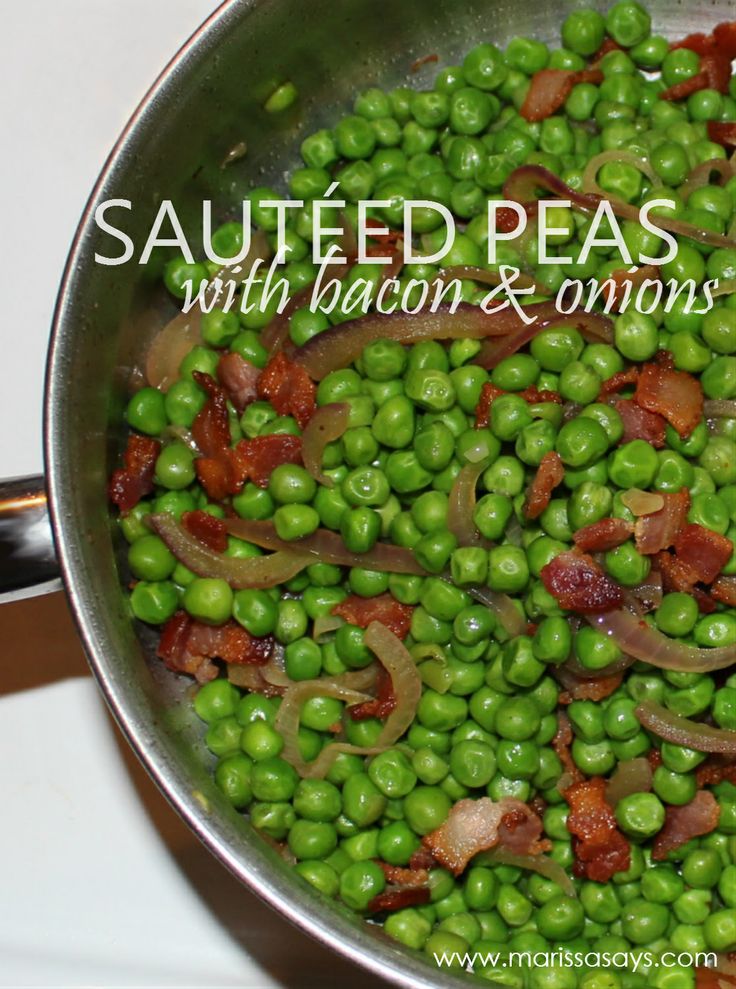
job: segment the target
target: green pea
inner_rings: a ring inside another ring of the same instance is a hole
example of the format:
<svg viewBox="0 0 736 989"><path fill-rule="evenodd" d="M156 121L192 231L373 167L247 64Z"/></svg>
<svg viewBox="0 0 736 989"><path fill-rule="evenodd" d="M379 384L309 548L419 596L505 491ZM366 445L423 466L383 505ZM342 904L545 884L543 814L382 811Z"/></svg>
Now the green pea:
<svg viewBox="0 0 736 989"><path fill-rule="evenodd" d="M632 838L645 839L657 833L663 825L665 812L663 805L657 796L651 793L636 793L621 799L615 809L616 820L623 831Z"/></svg>

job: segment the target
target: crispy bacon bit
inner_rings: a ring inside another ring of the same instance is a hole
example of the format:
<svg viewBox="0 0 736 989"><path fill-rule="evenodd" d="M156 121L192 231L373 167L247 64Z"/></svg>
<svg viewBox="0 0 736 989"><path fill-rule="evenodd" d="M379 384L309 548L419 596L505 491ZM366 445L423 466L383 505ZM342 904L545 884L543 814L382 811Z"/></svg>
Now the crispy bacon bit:
<svg viewBox="0 0 736 989"><path fill-rule="evenodd" d="M195 418L192 427L192 435L202 455L195 460L195 468L199 480L212 501L221 501L228 495L238 493L244 480L230 445L231 437L226 392L210 375L203 372L193 371L193 379L208 395L207 401Z"/></svg>
<svg viewBox="0 0 736 989"><path fill-rule="evenodd" d="M713 786L724 781L736 784L736 762L727 760L722 756L712 756L696 770L696 782L699 789L708 786Z"/></svg>
<svg viewBox="0 0 736 989"><path fill-rule="evenodd" d="M706 55L701 59L701 68L705 73L708 80L708 88L714 89L723 94L728 94L731 75L731 56L727 57L717 51L713 53Z"/></svg>
<svg viewBox="0 0 736 989"><path fill-rule="evenodd" d="M367 907L367 913L376 913L388 911L394 911L414 906L420 906L430 902L430 890L428 886L423 888L413 887L397 887L388 887L370 901Z"/></svg>
<svg viewBox="0 0 736 989"><path fill-rule="evenodd" d="M645 364L641 369L635 395L635 401L644 409L662 416L670 423L682 438L688 437L700 422L703 414L703 392L699 381L687 372L675 370L668 355L652 363Z"/></svg>
<svg viewBox="0 0 736 989"><path fill-rule="evenodd" d="M522 855L531 854L539 854L552 848L551 843L546 839L542 839L543 825L541 819L534 809L525 804L521 804L503 815L498 831L499 839L499 844L511 852Z"/></svg>
<svg viewBox="0 0 736 989"><path fill-rule="evenodd" d="M619 688L623 680L623 674L612 674L614 675L592 679L580 679L576 678L576 682L568 684L566 690L560 693L559 702L564 705L580 700L600 701L608 697Z"/></svg>
<svg viewBox="0 0 736 989"><path fill-rule="evenodd" d="M392 865L381 860L376 860L384 873L387 883L394 885L406 887L419 887L426 886L429 880L428 868L414 868L410 866L409 868Z"/></svg>
<svg viewBox="0 0 736 989"><path fill-rule="evenodd" d="M653 772L662 765L663 762L660 750L655 748L651 748L646 757L652 771Z"/></svg>
<svg viewBox="0 0 736 989"><path fill-rule="evenodd" d="M519 217L513 208L501 206L497 209L495 214L496 222L496 228L497 232L505 233L509 233L515 230L519 223Z"/></svg>
<svg viewBox="0 0 736 989"><path fill-rule="evenodd" d="M670 44L670 50L675 50L681 48L686 48L694 52L701 56L712 53L715 48L715 42L712 34L708 35L700 32L690 34L679 41Z"/></svg>
<svg viewBox="0 0 736 989"><path fill-rule="evenodd" d="M238 412L242 412L257 396L256 383L261 372L259 368L247 361L239 354L235 352L228 352L220 357L217 369L217 375L231 402Z"/></svg>
<svg viewBox="0 0 736 989"><path fill-rule="evenodd" d="M210 626L191 618L183 611L179 611L164 625L157 653L170 670L193 675L201 684L218 676L218 669L211 660L218 659L230 664L245 665L266 665L270 656L274 643L273 637L255 638L232 619L220 626Z"/></svg>
<svg viewBox="0 0 736 989"><path fill-rule="evenodd" d="M144 496L152 492L154 485L154 474L156 460L161 450L161 443L151 438L131 433L128 438L126 449L123 456L124 467L113 471L108 486L108 496L111 502L116 505L123 515L132 510Z"/></svg>
<svg viewBox="0 0 736 989"><path fill-rule="evenodd" d="M571 755L571 747L573 740L573 734L571 724L567 714L561 710L558 714L557 730L551 742L552 747L563 766L569 784L581 781L584 777Z"/></svg>
<svg viewBox="0 0 736 989"><path fill-rule="evenodd" d="M703 967L695 967L695 989L734 989L736 986L736 975L724 972L718 969Z"/></svg>
<svg viewBox="0 0 736 989"><path fill-rule="evenodd" d="M376 683L376 696L371 700L366 701L348 708L348 712L352 720L359 721L371 718L385 719L394 709L396 705L396 697L394 693L392 680L387 670L382 665L378 668Z"/></svg>
<svg viewBox="0 0 736 989"><path fill-rule="evenodd" d="M659 266L649 264L640 266L631 271L627 268L618 269L612 272L605 281L613 284L613 301L618 310L621 306L632 293L646 281L659 281ZM631 286L627 294L626 290L627 284ZM626 370L616 374L627 374Z"/></svg>
<svg viewBox="0 0 736 989"><path fill-rule="evenodd" d="M518 853L537 854L548 849L548 843L539 840L542 830L541 822L528 806L513 798L506 798L496 803L486 797L478 799L462 799L453 806L446 821L438 828L423 837L422 842L432 853L435 859L456 875L462 873L470 860L478 853L496 846L502 840L512 842L507 847ZM526 818L535 818L537 823L534 827L523 825L521 814Z"/></svg>
<svg viewBox="0 0 736 989"><path fill-rule="evenodd" d="M414 607L396 601L390 593L385 593L372 598L363 598L357 595L350 595L332 608L331 614L344 618L349 623L365 628L373 621L377 621L384 625L398 637L403 640L409 632Z"/></svg>
<svg viewBox="0 0 736 989"><path fill-rule="evenodd" d="M608 882L616 872L626 871L630 866L630 846L618 828L613 810L605 799L607 783L601 776L575 783L563 794L570 807L566 826L573 837L573 849L576 860L573 868L576 875L598 882Z"/></svg>
<svg viewBox="0 0 736 989"><path fill-rule="evenodd" d="M211 549L217 552L224 552L227 548L227 533L223 521L202 510L197 510L183 513L181 520L184 527L192 535Z"/></svg>
<svg viewBox="0 0 736 989"><path fill-rule="evenodd" d="M249 477L256 486L263 488L267 488L272 471L281 464L302 464L302 441L300 437L289 434L272 434L239 441L235 451L238 464L243 477Z"/></svg>
<svg viewBox="0 0 736 989"><path fill-rule="evenodd" d="M602 74L599 69L593 67L576 72L558 69L543 69L535 73L532 77L530 86L519 112L527 121L538 122L550 116L562 107L575 85L584 82L598 84L602 81Z"/></svg>
<svg viewBox="0 0 736 989"><path fill-rule="evenodd" d="M421 67L427 64L437 63L439 60L439 55L436 53L432 53L420 57L411 63L410 70L413 73L417 72Z"/></svg>
<svg viewBox="0 0 736 989"><path fill-rule="evenodd" d="M592 65L597 65L604 56L610 52L623 50L621 46L610 37L608 35L603 41L597 52L593 56L591 62Z"/></svg>
<svg viewBox="0 0 736 989"><path fill-rule="evenodd" d="M736 577L732 576L719 576L713 584L710 590L711 598L730 607L736 607Z"/></svg>
<svg viewBox="0 0 736 989"><path fill-rule="evenodd" d="M725 147L729 147L736 146L736 123L730 122L708 121L707 126L708 139Z"/></svg>
<svg viewBox="0 0 736 989"><path fill-rule="evenodd" d="M560 554L542 569L540 576L547 591L552 594L563 608L583 614L607 611L621 607L624 599L622 588L600 569L590 556L573 551L569 551Z"/></svg>
<svg viewBox="0 0 736 989"><path fill-rule="evenodd" d="M581 528L574 533L573 540L578 549L583 552L606 552L624 543L633 534L633 524L624 519L612 518L605 518Z"/></svg>
<svg viewBox="0 0 736 989"><path fill-rule="evenodd" d="M716 607L715 603L707 592L696 586L697 576L691 567L677 558L677 556L663 551L657 557L658 566L662 575L664 591L668 593L675 591L686 593L693 597L702 613L712 613Z"/></svg>
<svg viewBox="0 0 736 989"><path fill-rule="evenodd" d="M633 365L626 370L617 372L607 379L602 383L599 395L599 401L601 401L610 395L619 392L629 385L636 385L639 373L638 368Z"/></svg>
<svg viewBox="0 0 736 989"><path fill-rule="evenodd" d="M730 59L736 58L736 21L722 22L715 26L712 34L717 51Z"/></svg>
<svg viewBox="0 0 736 989"><path fill-rule="evenodd" d="M316 389L304 368L288 360L282 351L271 359L258 378L257 391L259 397L270 402L279 415L293 415L300 427L304 428L314 412Z"/></svg>
<svg viewBox="0 0 736 989"><path fill-rule="evenodd" d="M431 869L437 867L437 862L431 852L424 846L420 846L411 856L409 860L409 868L416 870L419 869Z"/></svg>
<svg viewBox="0 0 736 989"><path fill-rule="evenodd" d="M719 819L720 809L715 797L710 791L700 790L691 802L682 806L667 806L664 826L655 838L652 851L652 859L658 861L665 860L669 852L680 847L693 838L707 834L716 829Z"/></svg>
<svg viewBox="0 0 736 989"><path fill-rule="evenodd" d="M700 582L711 585L730 558L733 551L733 543L725 536L697 524L688 524L681 529L674 542L675 554L679 563L690 569L694 577L693 583Z"/></svg>
<svg viewBox="0 0 736 989"><path fill-rule="evenodd" d="M664 504L660 510L638 517L634 527L636 550L643 555L653 555L672 546L677 535L686 523L687 515L690 505L690 497L688 489L683 487L678 493L661 493Z"/></svg>
<svg viewBox="0 0 736 989"><path fill-rule="evenodd" d="M498 388L490 382L486 382L482 387L479 401L475 411L475 429L486 428L490 425L490 414L491 406L494 400L501 395L504 394L503 390Z"/></svg>
<svg viewBox="0 0 736 989"><path fill-rule="evenodd" d="M553 450L543 455L536 473L527 491L524 512L525 516L530 519L537 519L549 504L552 492L564 479L564 466L558 453Z"/></svg>
<svg viewBox="0 0 736 989"><path fill-rule="evenodd" d="M531 385L517 394L530 404L548 403L563 404L562 398L560 394L554 391L545 389L539 390L535 385Z"/></svg>
<svg viewBox="0 0 736 989"><path fill-rule="evenodd" d="M672 86L659 93L659 98L664 100L673 101L678 101L686 98L694 93L709 87L709 74L705 71L701 71L691 77Z"/></svg>
<svg viewBox="0 0 736 989"><path fill-rule="evenodd" d="M621 417L624 429L624 433L620 442L624 444L636 439L644 440L658 450L665 446L665 439L666 421L662 416L644 409L634 401L625 399L620 399L615 402L615 407Z"/></svg>

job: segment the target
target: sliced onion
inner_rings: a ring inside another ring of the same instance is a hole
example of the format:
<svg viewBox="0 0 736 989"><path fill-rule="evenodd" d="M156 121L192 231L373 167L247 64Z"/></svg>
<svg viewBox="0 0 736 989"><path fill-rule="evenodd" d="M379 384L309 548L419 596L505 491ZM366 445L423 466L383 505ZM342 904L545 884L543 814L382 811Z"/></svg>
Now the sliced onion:
<svg viewBox="0 0 736 989"><path fill-rule="evenodd" d="M469 595L484 604L492 611L502 627L511 638L525 633L527 623L511 598L507 595L491 591L489 588L478 585L473 585L465 589Z"/></svg>
<svg viewBox="0 0 736 989"><path fill-rule="evenodd" d="M186 313L180 312L157 333L148 348L145 359L145 376L150 386L165 389L178 378L180 363L195 345L202 344L201 325L202 309L197 303ZM271 253L264 233L259 231L253 234L249 251L244 260L233 268L226 266L220 269L205 289L205 299L208 304L214 301L218 279L224 287L231 281L243 282L257 259L267 260Z"/></svg>
<svg viewBox="0 0 736 989"><path fill-rule="evenodd" d="M449 494L447 520L447 528L455 537L459 546L481 546L487 544L475 526L474 515L476 504L476 487L478 480L486 468L488 461L484 460L475 464L469 463L462 467L453 484Z"/></svg>
<svg viewBox="0 0 736 989"><path fill-rule="evenodd" d="M251 664L233 664L231 663L227 665L227 679L236 686L247 689L253 692L260 693L269 688L261 673L262 667Z"/></svg>
<svg viewBox="0 0 736 989"><path fill-rule="evenodd" d="M391 677L393 694L396 699L396 705L387 718L377 741L379 745L389 746L395 743L413 722L422 691L422 682L413 659L401 640L390 630L379 622L373 621L368 625L364 637L364 642L376 655Z"/></svg>
<svg viewBox="0 0 736 989"><path fill-rule="evenodd" d="M645 581L635 587L625 591L625 600L637 613L644 614L655 610L661 603L663 595L663 585L661 572L652 569Z"/></svg>
<svg viewBox="0 0 736 989"><path fill-rule="evenodd" d="M707 418L736 418L736 401L732 400L706 400L704 403L704 416Z"/></svg>
<svg viewBox="0 0 736 989"><path fill-rule="evenodd" d="M643 491L639 489L633 488L624 492L621 496L622 503L636 516L641 516L653 513L662 509L664 505L664 499L661 494Z"/></svg>
<svg viewBox="0 0 736 989"><path fill-rule="evenodd" d="M363 747L340 742L331 743L325 746L314 761L308 762L303 759L298 744L298 732L301 709L305 701L317 697L328 697L341 700L351 705L365 702L372 699L370 695L351 689L335 679L321 678L313 680L303 681L295 684L286 691L276 716L275 727L284 739L284 746L281 756L295 768L302 778L323 778L339 752L348 752L361 755L376 754L383 750L383 746Z"/></svg>
<svg viewBox="0 0 736 989"><path fill-rule="evenodd" d="M199 576L223 579L234 589L260 589L273 587L289 580L308 566L313 561L311 556L294 548L282 549L268 556L245 558L228 557L211 549L189 533L169 512L147 516L147 521L179 561Z"/></svg>
<svg viewBox="0 0 736 989"><path fill-rule="evenodd" d="M612 322L608 317L579 309L566 316L561 315L557 309L555 302L535 304L541 306L552 306L546 317L531 325L524 325L521 320L515 330L498 339L485 340L479 353L471 362L487 369L495 368L502 360L516 352L532 340L541 330L557 326L567 326L574 325L589 342L612 343Z"/></svg>
<svg viewBox="0 0 736 989"><path fill-rule="evenodd" d="M285 653L283 647L278 643L272 652L267 664L260 668L261 675L266 682L274 686L281 687L288 687L292 686L294 682L288 675L285 670Z"/></svg>
<svg viewBox="0 0 736 989"><path fill-rule="evenodd" d="M425 576L426 572L417 562L409 549L379 542L368 552L360 554L349 552L340 535L325 529L319 529L313 535L291 542L279 539L272 522L241 519L224 519L224 526L230 534L265 548L287 552L292 552L301 558L306 556L308 565L316 558L321 561L351 567L361 567L391 573L403 573Z"/></svg>
<svg viewBox="0 0 736 989"><path fill-rule="evenodd" d="M322 459L326 445L340 438L347 429L350 410L348 403L330 403L319 408L314 412L305 429L302 438L302 456L305 467L318 482L327 487L333 487L334 481L322 472Z"/></svg>
<svg viewBox="0 0 736 989"><path fill-rule="evenodd" d="M322 642L325 636L338 629L345 623L343 619L336 615L321 615L314 619L312 637L317 643Z"/></svg>
<svg viewBox="0 0 736 989"><path fill-rule="evenodd" d="M617 610L610 612L584 616L592 626L615 641L624 654L659 668L682 672L704 673L726 668L736 662L736 646L727 646L715 648L697 648L669 638L627 611Z"/></svg>
<svg viewBox="0 0 736 989"><path fill-rule="evenodd" d="M516 169L507 179L503 189L504 198L516 201L523 204L534 203L537 189L541 188L561 198L567 199L575 206L585 211L595 211L603 198L608 200L615 215L638 223L640 219L638 207L607 195L603 196L593 193L578 192L570 187L550 171L538 165L523 165ZM736 240L677 219L665 216L656 216L656 223L658 227L710 246L732 248L736 247Z"/></svg>
<svg viewBox="0 0 736 989"><path fill-rule="evenodd" d="M615 808L619 801L635 793L644 792L650 792L652 787L652 769L648 759L641 757L621 762L611 778L606 789L606 802Z"/></svg>
<svg viewBox="0 0 736 989"><path fill-rule="evenodd" d="M640 722L648 731L669 742L702 752L717 753L736 756L736 731L719 728L707 724L696 722L678 715L652 700L644 700L634 710Z"/></svg>
<svg viewBox="0 0 736 989"><path fill-rule="evenodd" d="M506 337L524 332L526 337L514 350L530 339L543 328L554 323L579 325L584 335L589 327L596 342L612 342L611 320L579 310L563 318L553 300L527 305L524 312L535 321L528 327L515 310L509 306L497 312L486 313L479 306L460 302L453 314L449 305L438 306L435 312L426 310L415 313L394 312L389 314L372 313L330 328L313 337L294 352L293 359L303 366L314 380L320 380L332 371L350 364L361 355L366 345L378 339L387 338L403 343L413 343L421 340L482 339L489 337Z"/></svg>
<svg viewBox="0 0 736 989"><path fill-rule="evenodd" d="M544 854L535 855L514 853L499 845L498 845L482 854L481 858L482 862L492 865L513 867L537 873L557 884L568 897L576 897L577 893L572 881L560 864Z"/></svg>
<svg viewBox="0 0 736 989"><path fill-rule="evenodd" d="M442 281L449 279L470 280L490 286L499 286L503 280L500 272L472 265L454 265L440 270L436 277ZM539 285L529 274L519 271L512 283L515 288L532 288L537 295L550 295L549 290Z"/></svg>
<svg viewBox="0 0 736 989"><path fill-rule="evenodd" d="M635 663L634 657L624 655L604 668L593 670L584 667L575 656L571 655L557 671L553 668L553 673L566 671L578 680L595 680L608 678L623 672Z"/></svg>
<svg viewBox="0 0 736 989"><path fill-rule="evenodd" d="M718 172L722 184L734 174L734 166L732 161L723 159L710 159L697 165L692 169L684 183L679 187L679 193L685 203L694 190L710 183L713 172Z"/></svg>
<svg viewBox="0 0 736 989"><path fill-rule="evenodd" d="M711 296L714 298L736 292L736 279L727 279L720 281L717 287L711 290ZM729 236L732 236L731 232L729 232Z"/></svg>
<svg viewBox="0 0 736 989"><path fill-rule="evenodd" d="M662 185L661 180L647 160L630 151L623 149L610 149L593 156L588 162L584 170L582 178L582 189L585 194L592 193L602 198L613 199L597 184L597 176L601 167L609 161L614 161L618 164L622 163L631 165L646 176L654 186Z"/></svg>

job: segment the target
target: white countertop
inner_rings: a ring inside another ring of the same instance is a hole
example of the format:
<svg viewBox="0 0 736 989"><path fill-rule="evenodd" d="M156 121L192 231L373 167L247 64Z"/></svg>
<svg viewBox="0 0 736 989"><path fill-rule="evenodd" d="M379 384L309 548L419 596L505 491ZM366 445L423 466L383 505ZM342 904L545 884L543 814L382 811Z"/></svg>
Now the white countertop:
<svg viewBox="0 0 736 989"><path fill-rule="evenodd" d="M118 737L91 679L86 675L68 627L62 628L58 646L36 648L34 623L54 622L61 609L40 601L21 616L16 642L29 638L20 669L7 654L0 660L0 750L2 754L0 987L15 986L232 986L299 989L350 983L355 988L376 984L305 938L257 901L218 865L173 814ZM6 476L42 471L41 412L45 352L57 284L78 217L100 167L126 119L168 58L216 5L212 0L24 0L4 4L0 48L3 154L0 160L0 185L3 190L3 234L0 245L3 297L3 383L0 393L1 473ZM0 631L18 625L18 611L0 608Z"/></svg>

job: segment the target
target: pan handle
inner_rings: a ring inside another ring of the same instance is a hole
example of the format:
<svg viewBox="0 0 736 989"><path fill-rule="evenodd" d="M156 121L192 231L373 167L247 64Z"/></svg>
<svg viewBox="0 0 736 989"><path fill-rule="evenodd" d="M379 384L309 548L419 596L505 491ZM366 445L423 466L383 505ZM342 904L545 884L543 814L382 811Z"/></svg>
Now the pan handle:
<svg viewBox="0 0 736 989"><path fill-rule="evenodd" d="M29 476L0 481L0 604L59 590L62 586L48 511L44 477L40 476Z"/></svg>

